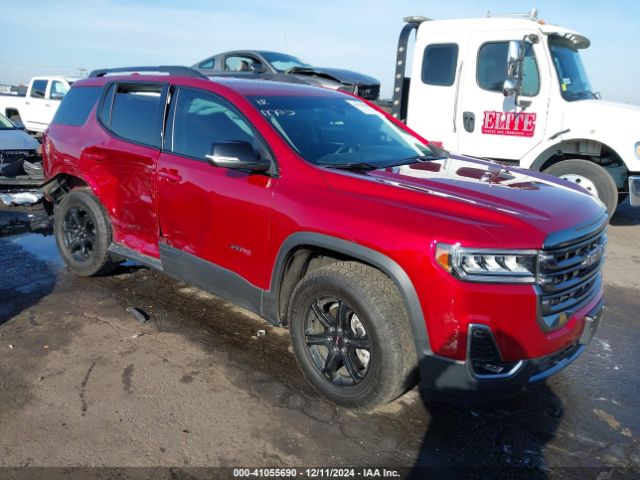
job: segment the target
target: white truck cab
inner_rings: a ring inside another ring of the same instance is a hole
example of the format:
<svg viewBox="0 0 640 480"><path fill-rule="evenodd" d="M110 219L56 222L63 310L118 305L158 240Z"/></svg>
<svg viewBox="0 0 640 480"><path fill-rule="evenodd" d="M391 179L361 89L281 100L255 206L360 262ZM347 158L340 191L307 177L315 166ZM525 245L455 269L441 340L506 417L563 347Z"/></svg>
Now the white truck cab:
<svg viewBox="0 0 640 480"><path fill-rule="evenodd" d="M407 17L398 43L392 114L427 139L449 150L466 155L491 159L549 173L579 184L600 199L612 215L619 201L630 195L632 205L640 206L640 132L636 127L640 122L640 107L604 101L591 87L581 61L580 50L589 47L590 41L584 36L572 30L538 21L535 9L529 15L436 21L421 17ZM406 70L408 43L413 31L416 32L410 77Z"/></svg>
<svg viewBox="0 0 640 480"><path fill-rule="evenodd" d="M5 95L0 95L0 112L10 119L15 123L22 124L28 130L34 132L43 132L52 120L63 98L76 78L57 76L32 77L25 96Z"/></svg>

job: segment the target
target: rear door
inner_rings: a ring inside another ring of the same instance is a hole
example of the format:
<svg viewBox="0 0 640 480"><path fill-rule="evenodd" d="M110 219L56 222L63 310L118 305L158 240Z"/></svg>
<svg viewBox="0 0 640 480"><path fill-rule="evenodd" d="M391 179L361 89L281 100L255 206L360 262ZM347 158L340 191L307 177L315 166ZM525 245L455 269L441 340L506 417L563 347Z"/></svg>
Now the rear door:
<svg viewBox="0 0 640 480"><path fill-rule="evenodd" d="M163 267L168 273L210 290L241 278L250 284L259 285L269 276L270 266L266 262L272 199L278 179L271 175L244 172L212 166L206 159L213 143L236 141L250 142L263 158L272 158L266 144L236 107L215 93L193 88L179 87L172 94L163 151L158 163L157 185L161 238L161 256ZM228 291L216 291L229 299ZM248 306L242 299L235 299L241 304Z"/></svg>
<svg viewBox="0 0 640 480"><path fill-rule="evenodd" d="M22 120L28 128L39 129L43 129L49 124L53 117L54 109L51 108L51 104L47 96L49 87L49 83L47 79L33 79L28 95L25 100L25 111L21 113Z"/></svg>
<svg viewBox="0 0 640 480"><path fill-rule="evenodd" d="M94 177L110 184L103 186L113 193L105 201L113 225L115 241L146 255L158 257L158 223L156 214L155 179L156 163L160 154L161 137L168 86L162 83L128 82L124 83L113 83L105 88L106 93L99 107L98 120L111 134L103 136L102 141L83 150L80 160L87 162L87 168L101 172Z"/></svg>
<svg viewBox="0 0 640 480"><path fill-rule="evenodd" d="M516 106L514 96L507 97L503 96L503 84L506 76L509 41L520 41L529 31L514 31L480 32L471 36L465 62L467 66L462 76L457 118L457 129L459 133L458 152L474 156L501 159L518 160L543 140L545 134L550 84L543 42L528 46L525 52L523 74L522 94L519 98L522 106Z"/></svg>
<svg viewBox="0 0 640 480"><path fill-rule="evenodd" d="M456 132L457 124L455 116L459 92L458 78L464 67L463 58L466 46L466 37L457 33L428 32L427 25L422 24L414 48L414 61L412 69L407 118L407 125L429 140L447 149L456 150L457 137Z"/></svg>

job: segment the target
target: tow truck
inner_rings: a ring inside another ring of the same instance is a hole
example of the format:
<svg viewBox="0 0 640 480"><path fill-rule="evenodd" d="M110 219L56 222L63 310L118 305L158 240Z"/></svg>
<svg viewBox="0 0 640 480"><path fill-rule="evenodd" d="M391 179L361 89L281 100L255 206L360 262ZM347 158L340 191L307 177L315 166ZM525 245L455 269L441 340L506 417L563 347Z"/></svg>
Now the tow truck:
<svg viewBox="0 0 640 480"><path fill-rule="evenodd" d="M548 173L579 185L603 202L611 217L619 203L629 197L631 205L640 207L640 132L634 127L640 123L640 106L605 101L591 86L579 53L590 46L590 39L574 30L543 22L534 8L529 14L489 15L485 18L445 20L434 20L419 16L406 17L398 42L392 106L392 115L426 138L432 139L447 149L466 155L491 159L505 164ZM407 65L409 46L413 46L410 73Z"/></svg>

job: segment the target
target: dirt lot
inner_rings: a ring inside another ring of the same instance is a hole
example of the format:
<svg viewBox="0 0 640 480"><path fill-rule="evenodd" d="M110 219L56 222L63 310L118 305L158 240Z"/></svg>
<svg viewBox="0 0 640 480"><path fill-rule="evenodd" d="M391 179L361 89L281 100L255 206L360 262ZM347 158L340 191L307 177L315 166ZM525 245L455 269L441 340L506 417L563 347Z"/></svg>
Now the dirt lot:
<svg viewBox="0 0 640 480"><path fill-rule="evenodd" d="M593 344L578 361L544 385L517 399L465 408L426 403L415 390L389 406L367 415L343 411L319 397L303 379L290 352L287 333L236 307L158 273L134 265L124 266L114 276L92 279L77 278L62 266L52 237L32 233L4 236L0 241L0 392L0 465L5 467L30 466L27 470L0 469L0 478L44 478L75 471L39 469L33 467L173 467L169 469L79 470L75 478L215 478L232 475L232 470L201 470L193 467L403 467L402 473L418 478L506 477L511 478L638 478L640 474L640 356L637 345L640 341L640 211L624 208L616 214L610 227L608 257L605 271L607 314ZM151 318L142 325L124 310L131 305L143 309ZM0 228L12 214L17 226L28 212L0 213ZM4 234L24 231L18 228Z"/></svg>

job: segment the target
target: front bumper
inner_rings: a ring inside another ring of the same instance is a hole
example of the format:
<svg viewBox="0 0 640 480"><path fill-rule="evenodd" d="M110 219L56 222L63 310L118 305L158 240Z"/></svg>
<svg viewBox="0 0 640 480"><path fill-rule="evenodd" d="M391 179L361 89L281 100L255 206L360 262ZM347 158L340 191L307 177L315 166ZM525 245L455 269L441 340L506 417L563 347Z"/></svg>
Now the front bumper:
<svg viewBox="0 0 640 480"><path fill-rule="evenodd" d="M584 317L584 326L578 341L570 344L551 354L540 357L511 362L505 373L489 374L479 374L474 367L471 346L467 350L467 360L459 361L435 355L425 356L420 362L421 386L427 398L464 403L472 403L508 397L516 395L531 386L562 370L580 356L591 341L598 328L603 315L604 303L601 299ZM470 326L467 343L472 344L471 336L474 326Z"/></svg>
<svg viewBox="0 0 640 480"><path fill-rule="evenodd" d="M630 176L628 182L629 180L629 197L631 206L640 207L640 176Z"/></svg>

